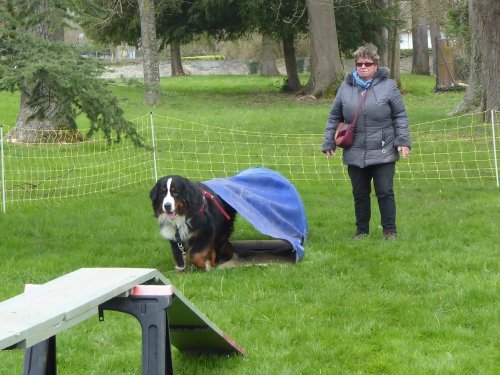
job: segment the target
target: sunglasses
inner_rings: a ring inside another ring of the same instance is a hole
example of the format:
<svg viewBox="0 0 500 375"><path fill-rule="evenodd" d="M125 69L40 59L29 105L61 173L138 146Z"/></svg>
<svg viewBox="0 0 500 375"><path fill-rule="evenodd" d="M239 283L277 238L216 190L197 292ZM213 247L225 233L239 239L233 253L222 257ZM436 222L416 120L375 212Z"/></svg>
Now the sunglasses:
<svg viewBox="0 0 500 375"><path fill-rule="evenodd" d="M364 65L366 67L370 67L374 65L374 63L372 62L357 62L356 65L358 67L362 67Z"/></svg>

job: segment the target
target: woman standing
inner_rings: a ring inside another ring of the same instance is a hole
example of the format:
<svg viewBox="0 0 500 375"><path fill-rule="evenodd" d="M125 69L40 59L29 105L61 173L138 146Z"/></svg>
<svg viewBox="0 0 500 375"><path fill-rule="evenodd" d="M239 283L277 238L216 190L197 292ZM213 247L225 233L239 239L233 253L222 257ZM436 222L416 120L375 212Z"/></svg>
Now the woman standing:
<svg viewBox="0 0 500 375"><path fill-rule="evenodd" d="M372 180L378 202L383 230L383 239L394 240L397 234L396 219L396 206L393 185L395 170L395 164L401 155L405 160L408 156L411 146L408 121L401 94L394 80L389 79L389 70L384 67L379 67L380 59L375 46L368 44L357 49L354 53L356 67L352 72L347 74L334 100L325 130L322 151L330 158L335 155L334 135L339 122L344 120L347 124L353 121L361 98L366 95L365 100L360 110L355 127L353 146L343 151L343 161L348 167L348 173L351 181L356 220L356 229L353 239L358 239L368 236L370 232L371 205L370 200L371 186Z"/></svg>

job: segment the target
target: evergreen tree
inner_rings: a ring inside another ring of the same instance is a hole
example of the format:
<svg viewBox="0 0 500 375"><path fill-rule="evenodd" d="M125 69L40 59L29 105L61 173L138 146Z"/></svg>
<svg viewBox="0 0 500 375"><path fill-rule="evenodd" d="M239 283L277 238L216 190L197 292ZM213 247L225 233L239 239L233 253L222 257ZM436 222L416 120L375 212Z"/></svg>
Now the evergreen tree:
<svg viewBox="0 0 500 375"><path fill-rule="evenodd" d="M76 141L82 138L78 134L76 118L83 113L90 121L89 137L100 130L110 142L115 135L118 140L124 135L131 138L136 144L140 144L140 139L132 124L123 117L123 112L117 101L106 88L105 81L99 78L104 68L96 60L83 58L75 47L64 44L64 28L77 21L80 16L97 15L99 10L92 2L81 0L1 0L0 5L0 91L19 91L21 96L20 112L15 125L6 137L12 141L25 142L47 141L51 139L46 137L47 130L70 130L73 135L62 141Z"/></svg>

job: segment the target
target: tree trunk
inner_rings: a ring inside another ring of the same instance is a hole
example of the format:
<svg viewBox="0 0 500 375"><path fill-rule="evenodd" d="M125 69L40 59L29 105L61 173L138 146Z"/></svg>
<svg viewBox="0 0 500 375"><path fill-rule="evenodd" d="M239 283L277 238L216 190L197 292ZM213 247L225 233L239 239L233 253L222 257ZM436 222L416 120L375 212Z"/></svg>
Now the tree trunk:
<svg viewBox="0 0 500 375"><path fill-rule="evenodd" d="M414 0L412 3L412 36L413 48L412 71L413 74L430 75L428 44L427 22L423 11L422 0Z"/></svg>
<svg viewBox="0 0 500 375"><path fill-rule="evenodd" d="M6 139L11 142L30 143L47 143L70 142L77 142L83 140L83 138L76 129L76 127L64 120L64 117L58 116L58 106L48 102L48 106L43 109L43 118L37 116L40 112L39 108L29 103L29 98L33 95L40 95L42 90L50 96L48 87L38 88L38 93L28 95L23 92L20 98L20 109L15 125L7 134Z"/></svg>
<svg viewBox="0 0 500 375"><path fill-rule="evenodd" d="M153 105L157 105L162 103L161 96L161 92L159 66L157 50L158 49L157 45L155 19L154 0L138 0L141 24L141 40L143 52L143 60L144 82L145 90L144 99L146 104Z"/></svg>
<svg viewBox="0 0 500 375"><path fill-rule="evenodd" d="M182 64L182 60L180 47L180 43L177 41L172 41L170 44L170 48L171 68L171 76L182 76L186 75Z"/></svg>
<svg viewBox="0 0 500 375"><path fill-rule="evenodd" d="M485 111L491 109L497 110L500 109L500 70L498 66L498 62L500 58L500 33L493 31L498 29L497 23L500 16L500 1L492 2L488 0L469 0L469 22L471 33L471 58L470 71L467 89L462 102L459 105L451 114L457 114L477 110Z"/></svg>
<svg viewBox="0 0 500 375"><path fill-rule="evenodd" d="M381 66L389 66L389 31L388 27L384 26L379 29L379 34L381 42L378 49L378 53L380 57L380 62ZM389 0L375 0L375 4L378 8L383 9L387 9L388 7Z"/></svg>
<svg viewBox="0 0 500 375"><path fill-rule="evenodd" d="M390 78L394 79L399 87L401 87L400 72L400 34L398 26L393 26L389 29L388 48L388 66L390 70ZM397 10L398 13L395 17L399 20L400 14L400 4L399 0L389 0L389 6L394 6Z"/></svg>
<svg viewBox="0 0 500 375"><path fill-rule="evenodd" d="M462 102L453 110L448 114L453 115L474 111L481 107L484 96L481 70L482 64L482 58L481 47L478 32L478 15L473 5L474 0L469 0L469 26L471 34L470 72L469 73L468 85Z"/></svg>
<svg viewBox="0 0 500 375"><path fill-rule="evenodd" d="M261 66L261 75L266 76L276 76L280 74L277 67L276 62L275 42L269 35L263 34L262 37L262 43Z"/></svg>
<svg viewBox="0 0 500 375"><path fill-rule="evenodd" d="M441 39L440 38L441 33L440 26L437 22L435 18L430 21L430 34L432 46L432 56L436 56L438 51L437 40L437 39ZM436 75L438 74L437 67L437 60L435 57L433 60L432 71L432 73Z"/></svg>
<svg viewBox="0 0 500 375"><path fill-rule="evenodd" d="M389 45L389 31L387 27L382 27L379 31L381 41L382 41L381 45L379 50L380 62L382 66L388 66L389 55L388 51Z"/></svg>
<svg viewBox="0 0 500 375"><path fill-rule="evenodd" d="M343 78L343 72L338 45L338 41L335 20L334 8L332 0L306 0L309 20L311 61L311 75L305 89L305 93L318 97L327 96L333 96L336 87Z"/></svg>
<svg viewBox="0 0 500 375"><path fill-rule="evenodd" d="M297 69L296 54L295 52L294 39L293 35L288 37L283 37L283 46L285 65L287 73L287 91L298 92L302 88L300 81Z"/></svg>
<svg viewBox="0 0 500 375"><path fill-rule="evenodd" d="M482 54L482 81L484 85L484 102L482 106L485 110L500 110L500 70L499 66L500 58L500 34L498 22L500 18L500 1L474 0L472 2L476 15L478 13L477 32L472 35L477 34L481 48Z"/></svg>

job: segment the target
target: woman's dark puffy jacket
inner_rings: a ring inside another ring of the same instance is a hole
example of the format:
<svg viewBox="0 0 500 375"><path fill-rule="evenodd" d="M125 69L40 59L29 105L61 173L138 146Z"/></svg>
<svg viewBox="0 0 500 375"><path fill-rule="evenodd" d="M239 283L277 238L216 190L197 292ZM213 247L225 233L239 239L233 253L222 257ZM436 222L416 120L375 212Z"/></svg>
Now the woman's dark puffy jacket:
<svg viewBox="0 0 500 375"><path fill-rule="evenodd" d="M351 147L343 150L343 164L356 166L361 168L371 165L397 161L400 157L396 147L403 146L411 148L411 144L407 117L401 94L394 80L388 78L389 72L388 68L381 67L376 72L370 87L366 92L366 98L355 126L354 141ZM337 94L332 106L325 130L322 151L335 150L334 135L339 122L343 119L347 124L353 121L363 89L355 85L352 73L348 73Z"/></svg>

